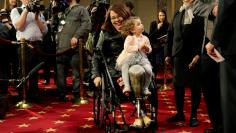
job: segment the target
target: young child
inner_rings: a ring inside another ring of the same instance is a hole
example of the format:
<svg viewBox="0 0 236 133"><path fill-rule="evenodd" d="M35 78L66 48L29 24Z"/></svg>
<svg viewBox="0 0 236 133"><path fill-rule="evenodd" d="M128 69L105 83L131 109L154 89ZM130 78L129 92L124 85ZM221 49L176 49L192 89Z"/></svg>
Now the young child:
<svg viewBox="0 0 236 133"><path fill-rule="evenodd" d="M130 67L131 66L136 64L140 65L144 68L146 72L145 77L145 82L143 90L143 94L146 95L150 95L151 93L148 88L152 78L152 67L148 59L146 54L151 52L152 50L148 37L145 36L141 33L144 31L144 27L139 17L131 17L123 23L123 25L121 29L122 33L127 36L125 40L124 47L123 51L121 53L117 59L117 68L122 70L122 77L124 84L124 86L123 93L127 95L131 90L129 80L129 76L128 71Z"/></svg>

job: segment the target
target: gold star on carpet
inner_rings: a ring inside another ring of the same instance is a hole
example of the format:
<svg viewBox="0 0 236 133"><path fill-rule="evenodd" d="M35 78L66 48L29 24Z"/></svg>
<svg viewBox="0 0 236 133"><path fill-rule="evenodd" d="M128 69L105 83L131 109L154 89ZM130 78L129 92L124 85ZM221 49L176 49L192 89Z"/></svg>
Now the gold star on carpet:
<svg viewBox="0 0 236 133"><path fill-rule="evenodd" d="M88 118L83 118L86 119L87 121L91 121L95 118L90 117Z"/></svg>
<svg viewBox="0 0 236 133"><path fill-rule="evenodd" d="M0 120L0 123L2 123L6 120Z"/></svg>
<svg viewBox="0 0 236 133"><path fill-rule="evenodd" d="M67 109L67 112L71 112L75 111L75 109Z"/></svg>
<svg viewBox="0 0 236 133"><path fill-rule="evenodd" d="M86 124L79 127L86 128L91 128L93 126L91 125Z"/></svg>
<svg viewBox="0 0 236 133"><path fill-rule="evenodd" d="M169 111L171 114L175 114L177 111Z"/></svg>
<svg viewBox="0 0 236 133"><path fill-rule="evenodd" d="M27 109L16 109L16 111L22 111Z"/></svg>
<svg viewBox="0 0 236 133"><path fill-rule="evenodd" d="M54 107L50 106L46 106L48 107L45 107L45 109L52 109Z"/></svg>
<svg viewBox="0 0 236 133"><path fill-rule="evenodd" d="M186 100L191 99L189 98L191 97L187 96L183 98Z"/></svg>
<svg viewBox="0 0 236 133"><path fill-rule="evenodd" d="M207 117L208 115L209 114L205 114L201 113L202 114L198 114L202 117Z"/></svg>
<svg viewBox="0 0 236 133"><path fill-rule="evenodd" d="M166 92L159 92L161 95L166 94Z"/></svg>
<svg viewBox="0 0 236 133"><path fill-rule="evenodd" d="M211 123L209 119L205 119L203 122L207 123Z"/></svg>
<svg viewBox="0 0 236 133"><path fill-rule="evenodd" d="M24 128L29 127L30 124L26 124L24 123L17 126L20 128Z"/></svg>
<svg viewBox="0 0 236 133"><path fill-rule="evenodd" d="M172 109L176 108L174 107L176 106L167 106L167 108Z"/></svg>
<svg viewBox="0 0 236 133"><path fill-rule="evenodd" d="M175 124L175 125L183 127L181 126L185 126L185 123L183 122L178 122L176 123Z"/></svg>
<svg viewBox="0 0 236 133"><path fill-rule="evenodd" d="M93 112L88 112L92 115L93 115Z"/></svg>
<svg viewBox="0 0 236 133"><path fill-rule="evenodd" d="M169 105L173 103L171 102L164 102L164 103Z"/></svg>
<svg viewBox="0 0 236 133"><path fill-rule="evenodd" d="M56 102L52 102L51 104L55 105L60 103Z"/></svg>
<svg viewBox="0 0 236 133"><path fill-rule="evenodd" d="M15 116L15 114L9 113L10 114L6 114L6 117Z"/></svg>
<svg viewBox="0 0 236 133"><path fill-rule="evenodd" d="M79 107L81 105L75 104L73 104L72 107Z"/></svg>
<svg viewBox="0 0 236 133"><path fill-rule="evenodd" d="M63 124L64 122L65 121L58 120L53 122L55 123L53 124Z"/></svg>
<svg viewBox="0 0 236 133"><path fill-rule="evenodd" d="M128 106L126 105L122 105L120 106L126 108Z"/></svg>
<svg viewBox="0 0 236 133"><path fill-rule="evenodd" d="M33 117L35 116L31 117L30 116L29 120L37 120L39 118L37 117Z"/></svg>
<svg viewBox="0 0 236 133"><path fill-rule="evenodd" d="M71 116L67 114L63 114L63 115L60 116L62 117L67 117Z"/></svg>
<svg viewBox="0 0 236 133"><path fill-rule="evenodd" d="M118 115L117 118L122 118L122 115Z"/></svg>
<svg viewBox="0 0 236 133"><path fill-rule="evenodd" d="M163 98L162 100L167 101L171 100L168 98Z"/></svg>
<svg viewBox="0 0 236 133"><path fill-rule="evenodd" d="M192 133L190 130L189 132L184 130L178 133Z"/></svg>
<svg viewBox="0 0 236 133"><path fill-rule="evenodd" d="M165 98L169 96L166 95L161 95L161 97Z"/></svg>
<svg viewBox="0 0 236 133"><path fill-rule="evenodd" d="M186 103L191 103L191 101L190 100L186 100Z"/></svg>
<svg viewBox="0 0 236 133"><path fill-rule="evenodd" d="M118 126L119 125L123 125L125 123L122 121L117 121Z"/></svg>
<svg viewBox="0 0 236 133"><path fill-rule="evenodd" d="M56 129L52 128L48 128L47 130L46 128L46 132L56 132Z"/></svg>
<svg viewBox="0 0 236 133"><path fill-rule="evenodd" d="M43 111L39 111L38 114L45 114L47 112Z"/></svg>

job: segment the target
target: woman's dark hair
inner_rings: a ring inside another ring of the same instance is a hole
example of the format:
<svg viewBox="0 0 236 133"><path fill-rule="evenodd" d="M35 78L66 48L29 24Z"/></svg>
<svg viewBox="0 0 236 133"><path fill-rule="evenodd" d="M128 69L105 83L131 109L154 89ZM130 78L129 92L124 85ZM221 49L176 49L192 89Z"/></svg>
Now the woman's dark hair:
<svg viewBox="0 0 236 133"><path fill-rule="evenodd" d="M159 13L161 12L165 14L165 18L164 23L168 23L167 16L167 14L165 10L163 9L161 9L159 10L157 15L158 15L157 23L159 23L160 22L159 17Z"/></svg>
<svg viewBox="0 0 236 133"><path fill-rule="evenodd" d="M131 9L129 10L133 10L134 8L134 6L132 2L128 0L124 0L123 2L125 5L126 6L129 8Z"/></svg>
<svg viewBox="0 0 236 133"><path fill-rule="evenodd" d="M129 11L127 9L124 4L113 4L115 5L111 5L108 10L106 16L104 24L102 26L102 30L113 31L111 32L116 32L116 30L113 26L111 22L110 13L112 11L113 11L118 14L118 16L122 17L124 21L125 20L127 19L131 16Z"/></svg>

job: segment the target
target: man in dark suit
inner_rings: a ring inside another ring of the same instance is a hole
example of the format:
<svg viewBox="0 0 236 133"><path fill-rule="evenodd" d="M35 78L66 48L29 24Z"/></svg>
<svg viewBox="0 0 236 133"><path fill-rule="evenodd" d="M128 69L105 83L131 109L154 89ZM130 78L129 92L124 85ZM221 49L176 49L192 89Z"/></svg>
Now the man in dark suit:
<svg viewBox="0 0 236 133"><path fill-rule="evenodd" d="M207 53L213 56L216 56L214 49L216 48L220 50L222 55L225 57L225 61L221 62L220 65L220 73L221 95L222 106L223 116L223 123L224 133L231 133L236 131L236 103L236 81L235 83L236 75L236 16L235 12L236 8L236 0L219 0L218 8L219 6L218 14L215 25L214 30L211 41L206 46Z"/></svg>

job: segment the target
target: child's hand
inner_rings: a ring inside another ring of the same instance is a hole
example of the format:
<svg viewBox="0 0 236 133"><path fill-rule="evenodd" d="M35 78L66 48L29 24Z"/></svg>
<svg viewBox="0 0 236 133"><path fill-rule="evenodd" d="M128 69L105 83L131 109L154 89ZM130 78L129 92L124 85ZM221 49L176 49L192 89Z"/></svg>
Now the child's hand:
<svg viewBox="0 0 236 133"><path fill-rule="evenodd" d="M144 44L146 43L144 43L140 45L140 49L145 52L148 52L149 50L149 48Z"/></svg>

